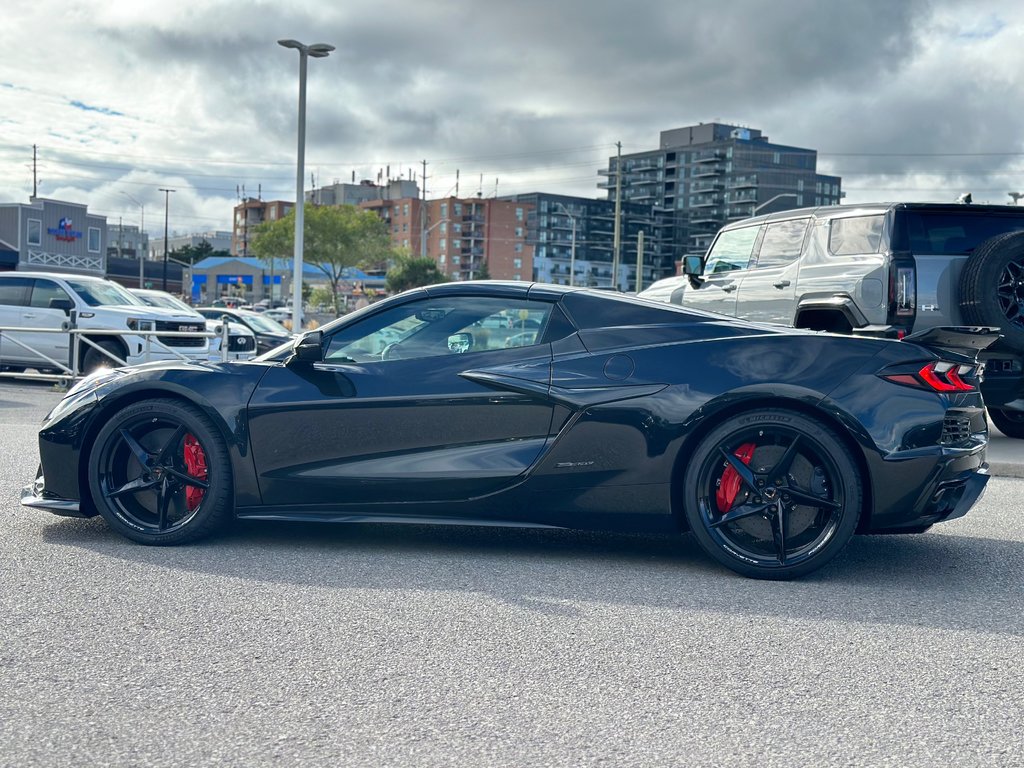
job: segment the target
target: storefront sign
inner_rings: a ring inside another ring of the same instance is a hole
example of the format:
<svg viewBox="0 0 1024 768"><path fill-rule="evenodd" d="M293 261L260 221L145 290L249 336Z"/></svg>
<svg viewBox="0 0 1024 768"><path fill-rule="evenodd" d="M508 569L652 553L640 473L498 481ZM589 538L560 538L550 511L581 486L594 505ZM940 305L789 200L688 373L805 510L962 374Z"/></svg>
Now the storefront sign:
<svg viewBox="0 0 1024 768"><path fill-rule="evenodd" d="M54 228L48 228L47 232L55 237L59 241L71 242L82 237L82 232L73 229L72 219L68 217L64 217L59 220L58 226Z"/></svg>

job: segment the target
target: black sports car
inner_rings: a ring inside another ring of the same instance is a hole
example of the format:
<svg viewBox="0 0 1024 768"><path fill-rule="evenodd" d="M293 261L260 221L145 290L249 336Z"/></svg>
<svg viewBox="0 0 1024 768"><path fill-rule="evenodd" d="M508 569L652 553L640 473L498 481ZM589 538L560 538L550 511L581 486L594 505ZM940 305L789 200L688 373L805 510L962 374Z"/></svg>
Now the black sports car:
<svg viewBox="0 0 1024 768"><path fill-rule="evenodd" d="M906 342L840 336L760 325L615 294L540 284L469 282L413 290L367 307L297 339L291 348L239 363L157 363L105 372L79 382L47 417L40 431L41 474L23 493L22 503L67 515L102 515L113 529L142 544L176 544L197 539L224 527L232 518L550 526L637 532L693 532L708 554L741 575L784 579L808 573L830 560L856 532L918 532L967 512L985 489L987 432L974 354L997 337L986 329L942 329Z"/></svg>

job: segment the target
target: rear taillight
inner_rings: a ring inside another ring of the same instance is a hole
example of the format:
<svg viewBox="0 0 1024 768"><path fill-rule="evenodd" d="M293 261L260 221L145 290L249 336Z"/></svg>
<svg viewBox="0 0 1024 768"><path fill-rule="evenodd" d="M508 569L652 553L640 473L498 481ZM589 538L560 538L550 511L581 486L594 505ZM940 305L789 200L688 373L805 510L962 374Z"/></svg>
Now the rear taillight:
<svg viewBox="0 0 1024 768"><path fill-rule="evenodd" d="M916 275L914 266L896 266L895 273L891 294L893 316L900 319L911 318L916 314Z"/></svg>
<svg viewBox="0 0 1024 768"><path fill-rule="evenodd" d="M942 393L960 393L977 391L976 377L977 367L973 365L952 363L944 361L934 361L923 366L915 373L888 374L883 376L886 380L899 384Z"/></svg>

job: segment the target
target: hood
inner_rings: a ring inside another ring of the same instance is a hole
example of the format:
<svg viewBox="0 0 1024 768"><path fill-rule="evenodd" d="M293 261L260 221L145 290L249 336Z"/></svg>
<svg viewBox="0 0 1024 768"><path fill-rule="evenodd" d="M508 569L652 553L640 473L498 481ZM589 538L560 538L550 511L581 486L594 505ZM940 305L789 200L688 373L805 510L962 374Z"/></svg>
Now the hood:
<svg viewBox="0 0 1024 768"><path fill-rule="evenodd" d="M101 305L97 307L91 307L85 311L97 310L127 318L148 319L162 321L175 321L185 323L198 323L205 319L197 313L188 313L168 308L139 305Z"/></svg>

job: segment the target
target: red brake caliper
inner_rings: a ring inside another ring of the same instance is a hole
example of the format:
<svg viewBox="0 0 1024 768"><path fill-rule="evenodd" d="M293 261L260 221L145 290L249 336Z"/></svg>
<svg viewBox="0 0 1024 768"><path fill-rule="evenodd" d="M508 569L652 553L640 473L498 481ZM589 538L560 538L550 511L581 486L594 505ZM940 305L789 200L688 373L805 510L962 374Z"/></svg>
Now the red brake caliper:
<svg viewBox="0 0 1024 768"><path fill-rule="evenodd" d="M189 475L201 480L206 480L208 475L207 463L205 453L197 439L191 434L187 434L184 439L184 461ZM186 486L186 500L188 511L193 511L198 507L205 493L204 489L192 486Z"/></svg>
<svg viewBox="0 0 1024 768"><path fill-rule="evenodd" d="M724 515L730 510L740 489L742 481L737 471L730 464L723 472L719 486L716 492L716 502L720 513ZM755 443L746 443L739 447L734 454L744 465L749 465L756 447Z"/></svg>

